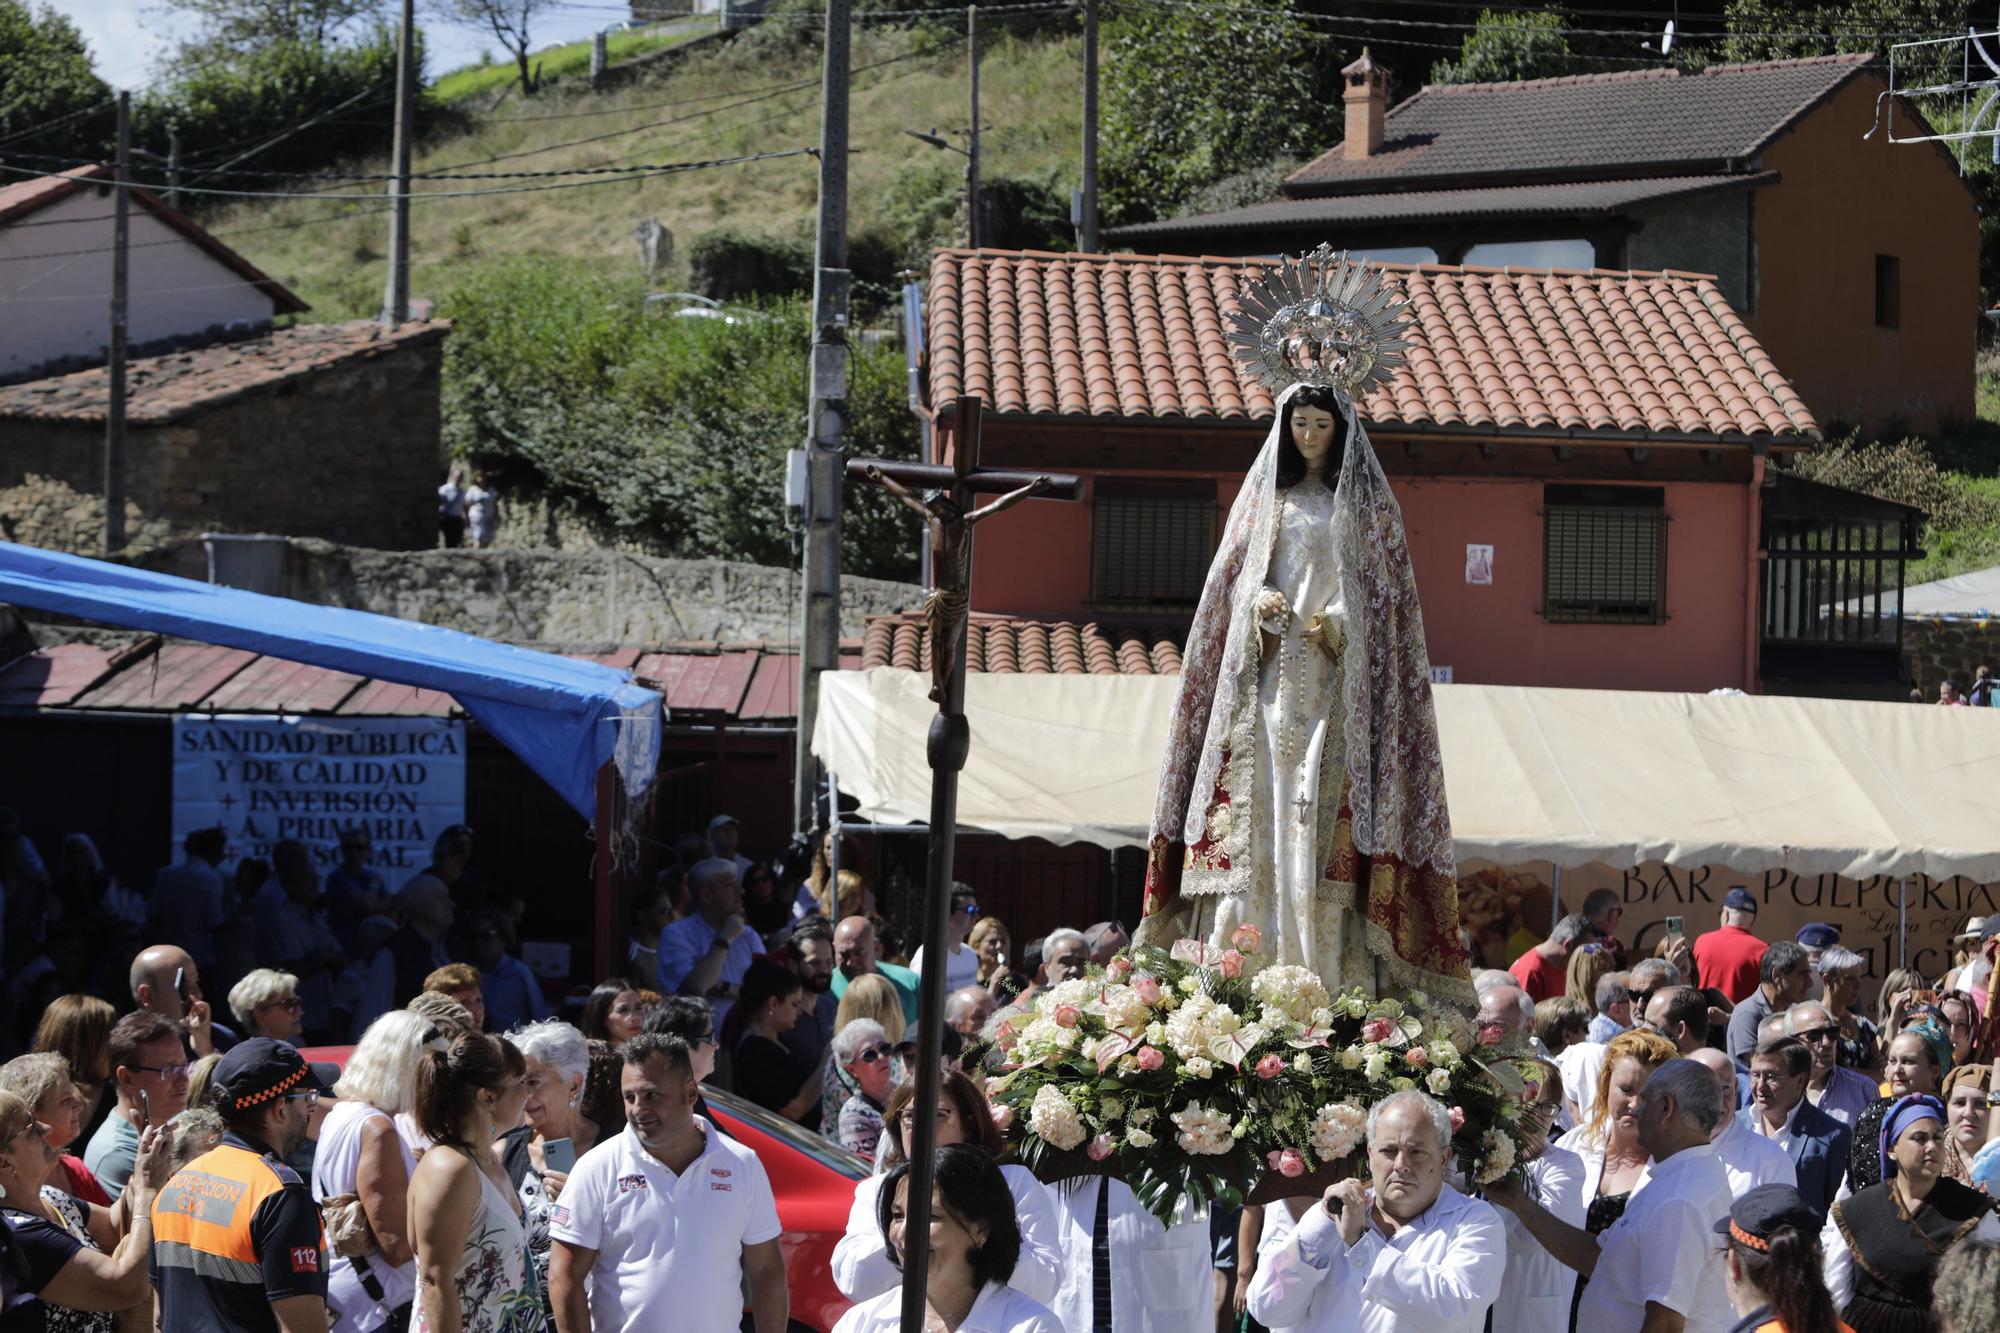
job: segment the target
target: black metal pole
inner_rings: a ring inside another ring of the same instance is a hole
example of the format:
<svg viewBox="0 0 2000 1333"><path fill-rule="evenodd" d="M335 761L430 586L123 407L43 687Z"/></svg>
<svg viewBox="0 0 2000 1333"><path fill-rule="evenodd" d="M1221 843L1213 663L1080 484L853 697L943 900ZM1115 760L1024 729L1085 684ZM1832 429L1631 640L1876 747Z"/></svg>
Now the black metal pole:
<svg viewBox="0 0 2000 1333"><path fill-rule="evenodd" d="M904 1237L901 1333L922 1333L925 1323L928 1253L937 1109L941 1093L942 1030L948 950L948 918L953 877L958 779L969 749L969 728L963 712L969 615L956 626L955 666L947 682L946 699L928 730L927 753L933 781L925 897L923 952L927 965L920 979L920 1036L918 1049ZM977 398L960 398L955 427L954 468L960 478L953 495L963 509L970 509L973 494L963 479L977 465L981 412ZM969 569L972 533L967 532L964 558Z"/></svg>

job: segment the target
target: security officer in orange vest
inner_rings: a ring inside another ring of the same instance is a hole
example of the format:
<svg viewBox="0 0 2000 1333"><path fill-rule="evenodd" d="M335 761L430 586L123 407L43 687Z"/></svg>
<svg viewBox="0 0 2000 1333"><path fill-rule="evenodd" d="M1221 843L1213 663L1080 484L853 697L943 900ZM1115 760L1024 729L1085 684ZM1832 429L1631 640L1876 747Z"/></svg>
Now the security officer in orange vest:
<svg viewBox="0 0 2000 1333"><path fill-rule="evenodd" d="M244 1041L222 1056L212 1075L213 1098L227 1129L220 1146L187 1164L158 1193L152 1212L154 1243L152 1274L157 1289L160 1333L327 1333L327 1256L320 1216L306 1183L281 1160L305 1140L310 1113L323 1086L314 1069L287 1043L261 1038Z"/></svg>

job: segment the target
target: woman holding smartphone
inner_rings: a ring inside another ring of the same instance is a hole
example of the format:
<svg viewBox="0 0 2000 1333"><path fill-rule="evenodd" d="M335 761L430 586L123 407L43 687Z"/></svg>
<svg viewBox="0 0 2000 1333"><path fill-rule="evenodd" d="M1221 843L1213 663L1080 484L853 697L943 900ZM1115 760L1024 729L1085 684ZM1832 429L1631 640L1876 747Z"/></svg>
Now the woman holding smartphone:
<svg viewBox="0 0 2000 1333"><path fill-rule="evenodd" d="M526 1123L504 1134L496 1146L500 1162L520 1199L531 1259L545 1306L549 1300L550 1219L573 1165L606 1131L584 1109L591 1050L581 1031L567 1023L552 1020L525 1025L507 1037L520 1052L525 1063L523 1112Z"/></svg>

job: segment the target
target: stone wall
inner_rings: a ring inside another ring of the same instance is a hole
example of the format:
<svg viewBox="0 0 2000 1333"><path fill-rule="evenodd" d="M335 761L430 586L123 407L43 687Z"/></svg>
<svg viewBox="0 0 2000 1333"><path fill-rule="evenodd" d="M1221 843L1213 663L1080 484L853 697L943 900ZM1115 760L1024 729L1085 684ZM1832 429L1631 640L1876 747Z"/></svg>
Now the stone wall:
<svg viewBox="0 0 2000 1333"><path fill-rule="evenodd" d="M1931 621L1912 618L1905 621L1905 662L1909 675L1926 702L1935 700L1940 682L1948 679L1957 683L1961 691L1969 687L1977 667L1985 664L2000 673L2000 619Z"/></svg>
<svg viewBox="0 0 2000 1333"><path fill-rule="evenodd" d="M191 576L206 574L199 536L204 531L277 532L390 549L429 546L436 540L435 492L443 471L439 431L440 346L436 341L350 362L210 408L170 425L134 425L127 445L127 532L134 559ZM0 419L0 535L10 541L94 555L102 542L103 422Z"/></svg>
<svg viewBox="0 0 2000 1333"><path fill-rule="evenodd" d="M709 560L672 559L626 551L441 550L385 552L301 539L291 543L286 593L302 600L361 609L519 643L575 649L699 640L784 640L795 637L799 590L795 576L787 569ZM865 617L916 606L923 593L912 585L849 577L842 584L842 634L859 637Z"/></svg>

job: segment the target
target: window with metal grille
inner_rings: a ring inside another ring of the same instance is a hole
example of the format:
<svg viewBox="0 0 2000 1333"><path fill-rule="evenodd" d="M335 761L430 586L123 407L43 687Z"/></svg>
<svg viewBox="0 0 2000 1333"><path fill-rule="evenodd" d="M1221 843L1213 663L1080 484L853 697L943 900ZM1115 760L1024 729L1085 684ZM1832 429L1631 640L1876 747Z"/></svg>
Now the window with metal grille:
<svg viewBox="0 0 2000 1333"><path fill-rule="evenodd" d="M1544 493L1544 620L1563 623L1663 623L1666 618L1665 603L1667 519L1662 488L1550 485Z"/></svg>
<svg viewBox="0 0 2000 1333"><path fill-rule="evenodd" d="M1191 610L1197 603L1214 549L1216 505L1212 487L1145 486L1098 482L1091 502L1092 526L1091 602L1094 609L1144 612L1177 612Z"/></svg>

